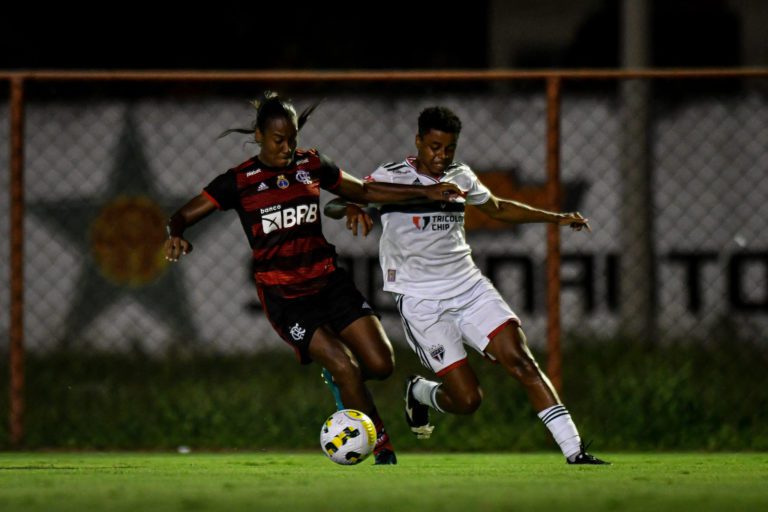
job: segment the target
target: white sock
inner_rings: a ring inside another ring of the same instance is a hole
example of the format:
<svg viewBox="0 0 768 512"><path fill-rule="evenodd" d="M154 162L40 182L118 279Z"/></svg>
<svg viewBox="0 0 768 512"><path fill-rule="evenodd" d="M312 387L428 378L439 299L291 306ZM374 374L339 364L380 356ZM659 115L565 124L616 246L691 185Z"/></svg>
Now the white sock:
<svg viewBox="0 0 768 512"><path fill-rule="evenodd" d="M437 403L436 396L437 391L440 385L440 383L420 378L414 383L412 389L412 393L415 399L420 403L431 407L440 412L444 412Z"/></svg>
<svg viewBox="0 0 768 512"><path fill-rule="evenodd" d="M538 413L539 417L550 431L555 440L558 444L565 457L572 461L580 452L581 446L581 439L577 429L568 411L561 403L550 407Z"/></svg>

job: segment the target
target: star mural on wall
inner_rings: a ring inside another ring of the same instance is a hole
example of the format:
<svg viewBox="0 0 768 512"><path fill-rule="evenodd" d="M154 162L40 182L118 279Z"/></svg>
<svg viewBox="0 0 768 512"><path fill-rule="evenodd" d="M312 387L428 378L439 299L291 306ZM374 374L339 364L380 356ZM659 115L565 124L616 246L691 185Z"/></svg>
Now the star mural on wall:
<svg viewBox="0 0 768 512"><path fill-rule="evenodd" d="M166 237L165 226L169 213L181 206L188 198L169 197L156 189L143 150L140 133L129 109L125 116L121 133L112 152L114 157L106 191L102 196L84 199L43 201L27 205L29 212L76 247L82 258L80 274L76 281L74 291L68 301L69 311L57 341L68 346L77 342L83 331L111 306L126 298L135 301L160 322L170 327L175 340L185 344L194 344L198 338L181 271L178 267L167 263L162 252L162 245Z"/></svg>

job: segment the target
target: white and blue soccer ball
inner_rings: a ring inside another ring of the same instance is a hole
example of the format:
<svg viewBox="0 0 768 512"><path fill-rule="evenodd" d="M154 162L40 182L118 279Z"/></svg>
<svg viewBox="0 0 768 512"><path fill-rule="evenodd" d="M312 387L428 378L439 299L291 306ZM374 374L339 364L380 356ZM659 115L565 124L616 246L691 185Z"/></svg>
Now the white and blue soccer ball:
<svg viewBox="0 0 768 512"><path fill-rule="evenodd" d="M365 414L359 411L351 409L344 409L331 414L321 427L320 440L321 448L328 458L337 464L348 465L358 464L367 458L373 451L376 441L376 431L372 420Z"/></svg>

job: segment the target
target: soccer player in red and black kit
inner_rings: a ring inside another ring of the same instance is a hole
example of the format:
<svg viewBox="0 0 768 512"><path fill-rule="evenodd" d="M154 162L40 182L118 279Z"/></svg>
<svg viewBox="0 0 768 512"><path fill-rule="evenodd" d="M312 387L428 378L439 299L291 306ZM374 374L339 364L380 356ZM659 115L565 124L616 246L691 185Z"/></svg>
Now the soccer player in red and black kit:
<svg viewBox="0 0 768 512"><path fill-rule="evenodd" d="M298 132L314 108L307 109L298 117L291 102L269 91L256 103L257 116L252 129L232 131L253 133L261 149L258 155L216 177L204 190L171 216L168 225L169 237L165 244L166 259L176 261L193 247L183 236L185 229L218 210L236 209L252 249L254 276L262 304L274 329L295 351L302 365L315 360L328 371L344 405L365 412L374 420L378 436L374 452L376 464L396 464L395 453L369 391L363 382L368 379L385 379L392 373L394 362L392 347L376 315L344 270L337 267L335 248L323 236L319 211L320 187L352 201L380 203L424 197L434 200L453 199L459 191L454 184L440 184L429 187L362 182L339 169L333 162L315 150L296 149Z"/></svg>

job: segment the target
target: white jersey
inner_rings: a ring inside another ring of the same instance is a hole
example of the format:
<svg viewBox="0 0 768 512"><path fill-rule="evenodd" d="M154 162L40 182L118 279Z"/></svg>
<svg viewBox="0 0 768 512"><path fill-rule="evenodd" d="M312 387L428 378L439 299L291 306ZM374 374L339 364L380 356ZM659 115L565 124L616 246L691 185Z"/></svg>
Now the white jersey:
<svg viewBox="0 0 768 512"><path fill-rule="evenodd" d="M483 276L471 257L471 249L465 240L464 217L465 204L476 205L486 203L490 197L490 192L467 165L457 161L450 165L439 180L416 171L414 156L403 161L385 164L376 169L366 180L380 182L413 185L430 185L440 182L455 183L466 194L466 200L461 199L449 202L431 202L425 201L380 205L383 233L380 240L380 262L383 274L384 290L424 299L442 299L454 297L470 289Z"/></svg>

